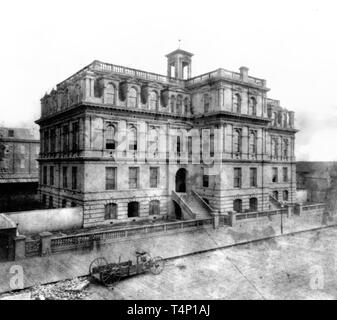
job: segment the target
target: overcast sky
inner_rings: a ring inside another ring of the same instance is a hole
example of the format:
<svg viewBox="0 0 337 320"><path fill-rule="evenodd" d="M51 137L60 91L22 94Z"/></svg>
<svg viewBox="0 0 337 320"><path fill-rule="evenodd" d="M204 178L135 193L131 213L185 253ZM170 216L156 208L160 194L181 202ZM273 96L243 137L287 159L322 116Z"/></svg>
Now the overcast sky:
<svg viewBox="0 0 337 320"><path fill-rule="evenodd" d="M18 1L1 1L0 10L1 67L0 88L0 124L8 126L29 126L39 117L41 97L54 86L95 59L166 75L166 54L177 48L178 39L182 39L182 48L195 54L192 64L192 77L220 67L235 71L241 66L247 66L251 75L265 79L270 89L269 97L280 100L282 106L295 111L297 127L296 154L298 160L337 160L337 92L336 88L337 66L337 1L320 0L294 1L249 0L243 1L188 1L184 0L156 1L101 0L89 1L62 0L54 1L43 0Z"/></svg>

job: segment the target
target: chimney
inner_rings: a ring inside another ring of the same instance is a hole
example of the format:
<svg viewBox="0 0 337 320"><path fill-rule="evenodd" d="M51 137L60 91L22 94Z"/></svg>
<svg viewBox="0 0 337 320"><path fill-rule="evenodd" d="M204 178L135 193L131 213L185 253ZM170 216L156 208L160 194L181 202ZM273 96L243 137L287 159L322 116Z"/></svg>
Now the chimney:
<svg viewBox="0 0 337 320"><path fill-rule="evenodd" d="M241 78L242 81L247 82L248 82L248 70L250 70L246 67L242 66L239 70L240 70Z"/></svg>

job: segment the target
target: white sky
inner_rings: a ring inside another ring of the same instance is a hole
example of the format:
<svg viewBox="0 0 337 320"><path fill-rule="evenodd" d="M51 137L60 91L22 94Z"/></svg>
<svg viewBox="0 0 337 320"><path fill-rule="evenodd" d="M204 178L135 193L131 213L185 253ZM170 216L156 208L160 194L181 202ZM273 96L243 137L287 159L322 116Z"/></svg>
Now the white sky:
<svg viewBox="0 0 337 320"><path fill-rule="evenodd" d="M192 72L193 76L222 67L236 72L241 65L250 67L250 75L266 79L270 88L269 97L281 100L281 105L296 112L297 126L301 131L297 135L296 153L298 160L337 160L337 149L335 139L337 135L337 92L336 87L337 65L337 46L336 42L337 20L337 4L335 0L284 1L257 0L235 1L222 0L196 1L179 0L161 1L102 0L88 1L63 0L53 1L42 0L18 1L13 0L0 3L1 74L0 81L0 124L10 126L31 126L34 120L39 119L40 107L40 98L56 84L96 59L112 63L158 73L166 74L166 54L177 48L178 39L182 39L182 48L193 53Z"/></svg>

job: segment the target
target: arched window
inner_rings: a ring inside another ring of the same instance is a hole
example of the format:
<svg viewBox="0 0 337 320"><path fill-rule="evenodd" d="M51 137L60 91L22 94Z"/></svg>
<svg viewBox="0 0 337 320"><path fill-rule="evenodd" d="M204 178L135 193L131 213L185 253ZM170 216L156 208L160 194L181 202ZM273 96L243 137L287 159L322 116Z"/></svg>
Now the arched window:
<svg viewBox="0 0 337 320"><path fill-rule="evenodd" d="M289 154L289 143L288 139L283 139L283 156L284 158L288 158Z"/></svg>
<svg viewBox="0 0 337 320"><path fill-rule="evenodd" d="M138 217L139 215L139 202L133 201L134 202L129 202L128 205L128 216L129 218L134 217Z"/></svg>
<svg viewBox="0 0 337 320"><path fill-rule="evenodd" d="M129 128L128 133L128 140L129 150L132 151L137 151L137 129L133 126Z"/></svg>
<svg viewBox="0 0 337 320"><path fill-rule="evenodd" d="M105 90L105 103L110 104L114 104L115 102L115 88L113 84L112 83L108 83Z"/></svg>
<svg viewBox="0 0 337 320"><path fill-rule="evenodd" d="M95 79L94 82L94 97L100 98L101 96L102 98L102 89L103 89L100 84L98 80Z"/></svg>
<svg viewBox="0 0 337 320"><path fill-rule="evenodd" d="M278 191L273 191L272 195L277 201L279 198L279 196Z"/></svg>
<svg viewBox="0 0 337 320"><path fill-rule="evenodd" d="M184 99L184 113L187 114L190 112L189 107L189 101L187 97Z"/></svg>
<svg viewBox="0 0 337 320"><path fill-rule="evenodd" d="M158 134L156 129L155 128L151 128L153 129L150 129L147 136L148 136L148 152L150 152L154 154L158 152Z"/></svg>
<svg viewBox="0 0 337 320"><path fill-rule="evenodd" d="M175 113L175 96L171 96L170 101L170 111L173 113Z"/></svg>
<svg viewBox="0 0 337 320"><path fill-rule="evenodd" d="M135 108L137 107L137 90L134 88L130 88L128 94L128 107Z"/></svg>
<svg viewBox="0 0 337 320"><path fill-rule="evenodd" d="M256 155L257 151L257 136L256 132L252 131L250 131L249 140L249 153L252 155Z"/></svg>
<svg viewBox="0 0 337 320"><path fill-rule="evenodd" d="M241 130L239 129L235 129L233 133L233 152L236 153L240 153L241 151L241 140L242 142L241 135Z"/></svg>
<svg viewBox="0 0 337 320"><path fill-rule="evenodd" d="M179 134L177 137L176 151L178 155L179 156L180 156L181 150L181 138Z"/></svg>
<svg viewBox="0 0 337 320"><path fill-rule="evenodd" d="M158 96L156 92L155 91L151 91L149 97L149 106L150 110L156 110L157 108L158 100Z"/></svg>
<svg viewBox="0 0 337 320"><path fill-rule="evenodd" d="M240 199L235 199L233 203L233 208L234 212L241 213L242 211L242 200Z"/></svg>
<svg viewBox="0 0 337 320"><path fill-rule="evenodd" d="M177 97L176 106L176 113L181 114L182 112L182 101L183 103L182 98L182 96L178 95Z"/></svg>
<svg viewBox="0 0 337 320"><path fill-rule="evenodd" d="M287 115L285 112L283 115L283 127L287 127L288 126Z"/></svg>
<svg viewBox="0 0 337 320"><path fill-rule="evenodd" d="M272 109L269 105L267 111L268 118L270 118L271 120L272 116Z"/></svg>
<svg viewBox="0 0 337 320"><path fill-rule="evenodd" d="M276 137L272 137L272 142L271 140L272 144L271 143L272 151L272 156L273 158L277 158L278 156L278 139Z"/></svg>
<svg viewBox="0 0 337 320"><path fill-rule="evenodd" d="M256 107L257 103L255 97L251 97L249 100L249 114L255 116L256 116Z"/></svg>
<svg viewBox="0 0 337 320"><path fill-rule="evenodd" d="M249 201L249 210L252 212L257 212L258 210L258 202L257 198L253 197L255 198L250 198Z"/></svg>
<svg viewBox="0 0 337 320"><path fill-rule="evenodd" d="M113 219L117 219L117 204L115 203L110 203L105 205L105 210L104 219L107 220Z"/></svg>
<svg viewBox="0 0 337 320"><path fill-rule="evenodd" d="M288 201L289 199L289 194L288 190L284 190L283 193L283 201Z"/></svg>
<svg viewBox="0 0 337 320"><path fill-rule="evenodd" d="M273 112L272 117L272 125L275 126L277 125L277 113L275 112Z"/></svg>
<svg viewBox="0 0 337 320"><path fill-rule="evenodd" d="M108 122L106 125L106 129L105 136L106 137L105 142L105 148L108 149L114 150L116 148L115 137L116 132L115 127L113 124Z"/></svg>
<svg viewBox="0 0 337 320"><path fill-rule="evenodd" d="M68 108L69 104L69 96L68 89L65 89L63 96L62 103L63 108ZM49 104L48 107L49 109ZM47 101L48 103L48 100Z"/></svg>
<svg viewBox="0 0 337 320"><path fill-rule="evenodd" d="M160 213L160 201L158 200L153 200L149 202L149 215L159 215Z"/></svg>
<svg viewBox="0 0 337 320"><path fill-rule="evenodd" d="M204 113L208 113L209 111L210 101L209 96L208 94L204 94L203 98L204 106Z"/></svg>
<svg viewBox="0 0 337 320"><path fill-rule="evenodd" d="M241 96L239 94L235 94L233 98L233 112L237 113L241 113Z"/></svg>

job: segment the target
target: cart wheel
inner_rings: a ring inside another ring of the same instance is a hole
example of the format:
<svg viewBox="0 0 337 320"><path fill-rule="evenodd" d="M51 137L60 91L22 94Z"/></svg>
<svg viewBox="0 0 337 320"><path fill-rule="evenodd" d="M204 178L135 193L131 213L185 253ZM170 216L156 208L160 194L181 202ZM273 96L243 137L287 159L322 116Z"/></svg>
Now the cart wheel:
<svg viewBox="0 0 337 320"><path fill-rule="evenodd" d="M96 275L94 274L100 273L102 268L108 265L108 261L103 257L99 257L92 261L89 267L89 274L93 277Z"/></svg>
<svg viewBox="0 0 337 320"><path fill-rule="evenodd" d="M120 268L118 267L107 270L101 273L100 279L102 283L106 286L111 286L109 285L115 284L119 282L121 278L120 272Z"/></svg>
<svg viewBox="0 0 337 320"><path fill-rule="evenodd" d="M158 257L154 257L151 261L150 270L152 274L157 275L161 273L163 271L165 262L164 261L162 257L156 256Z"/></svg>

